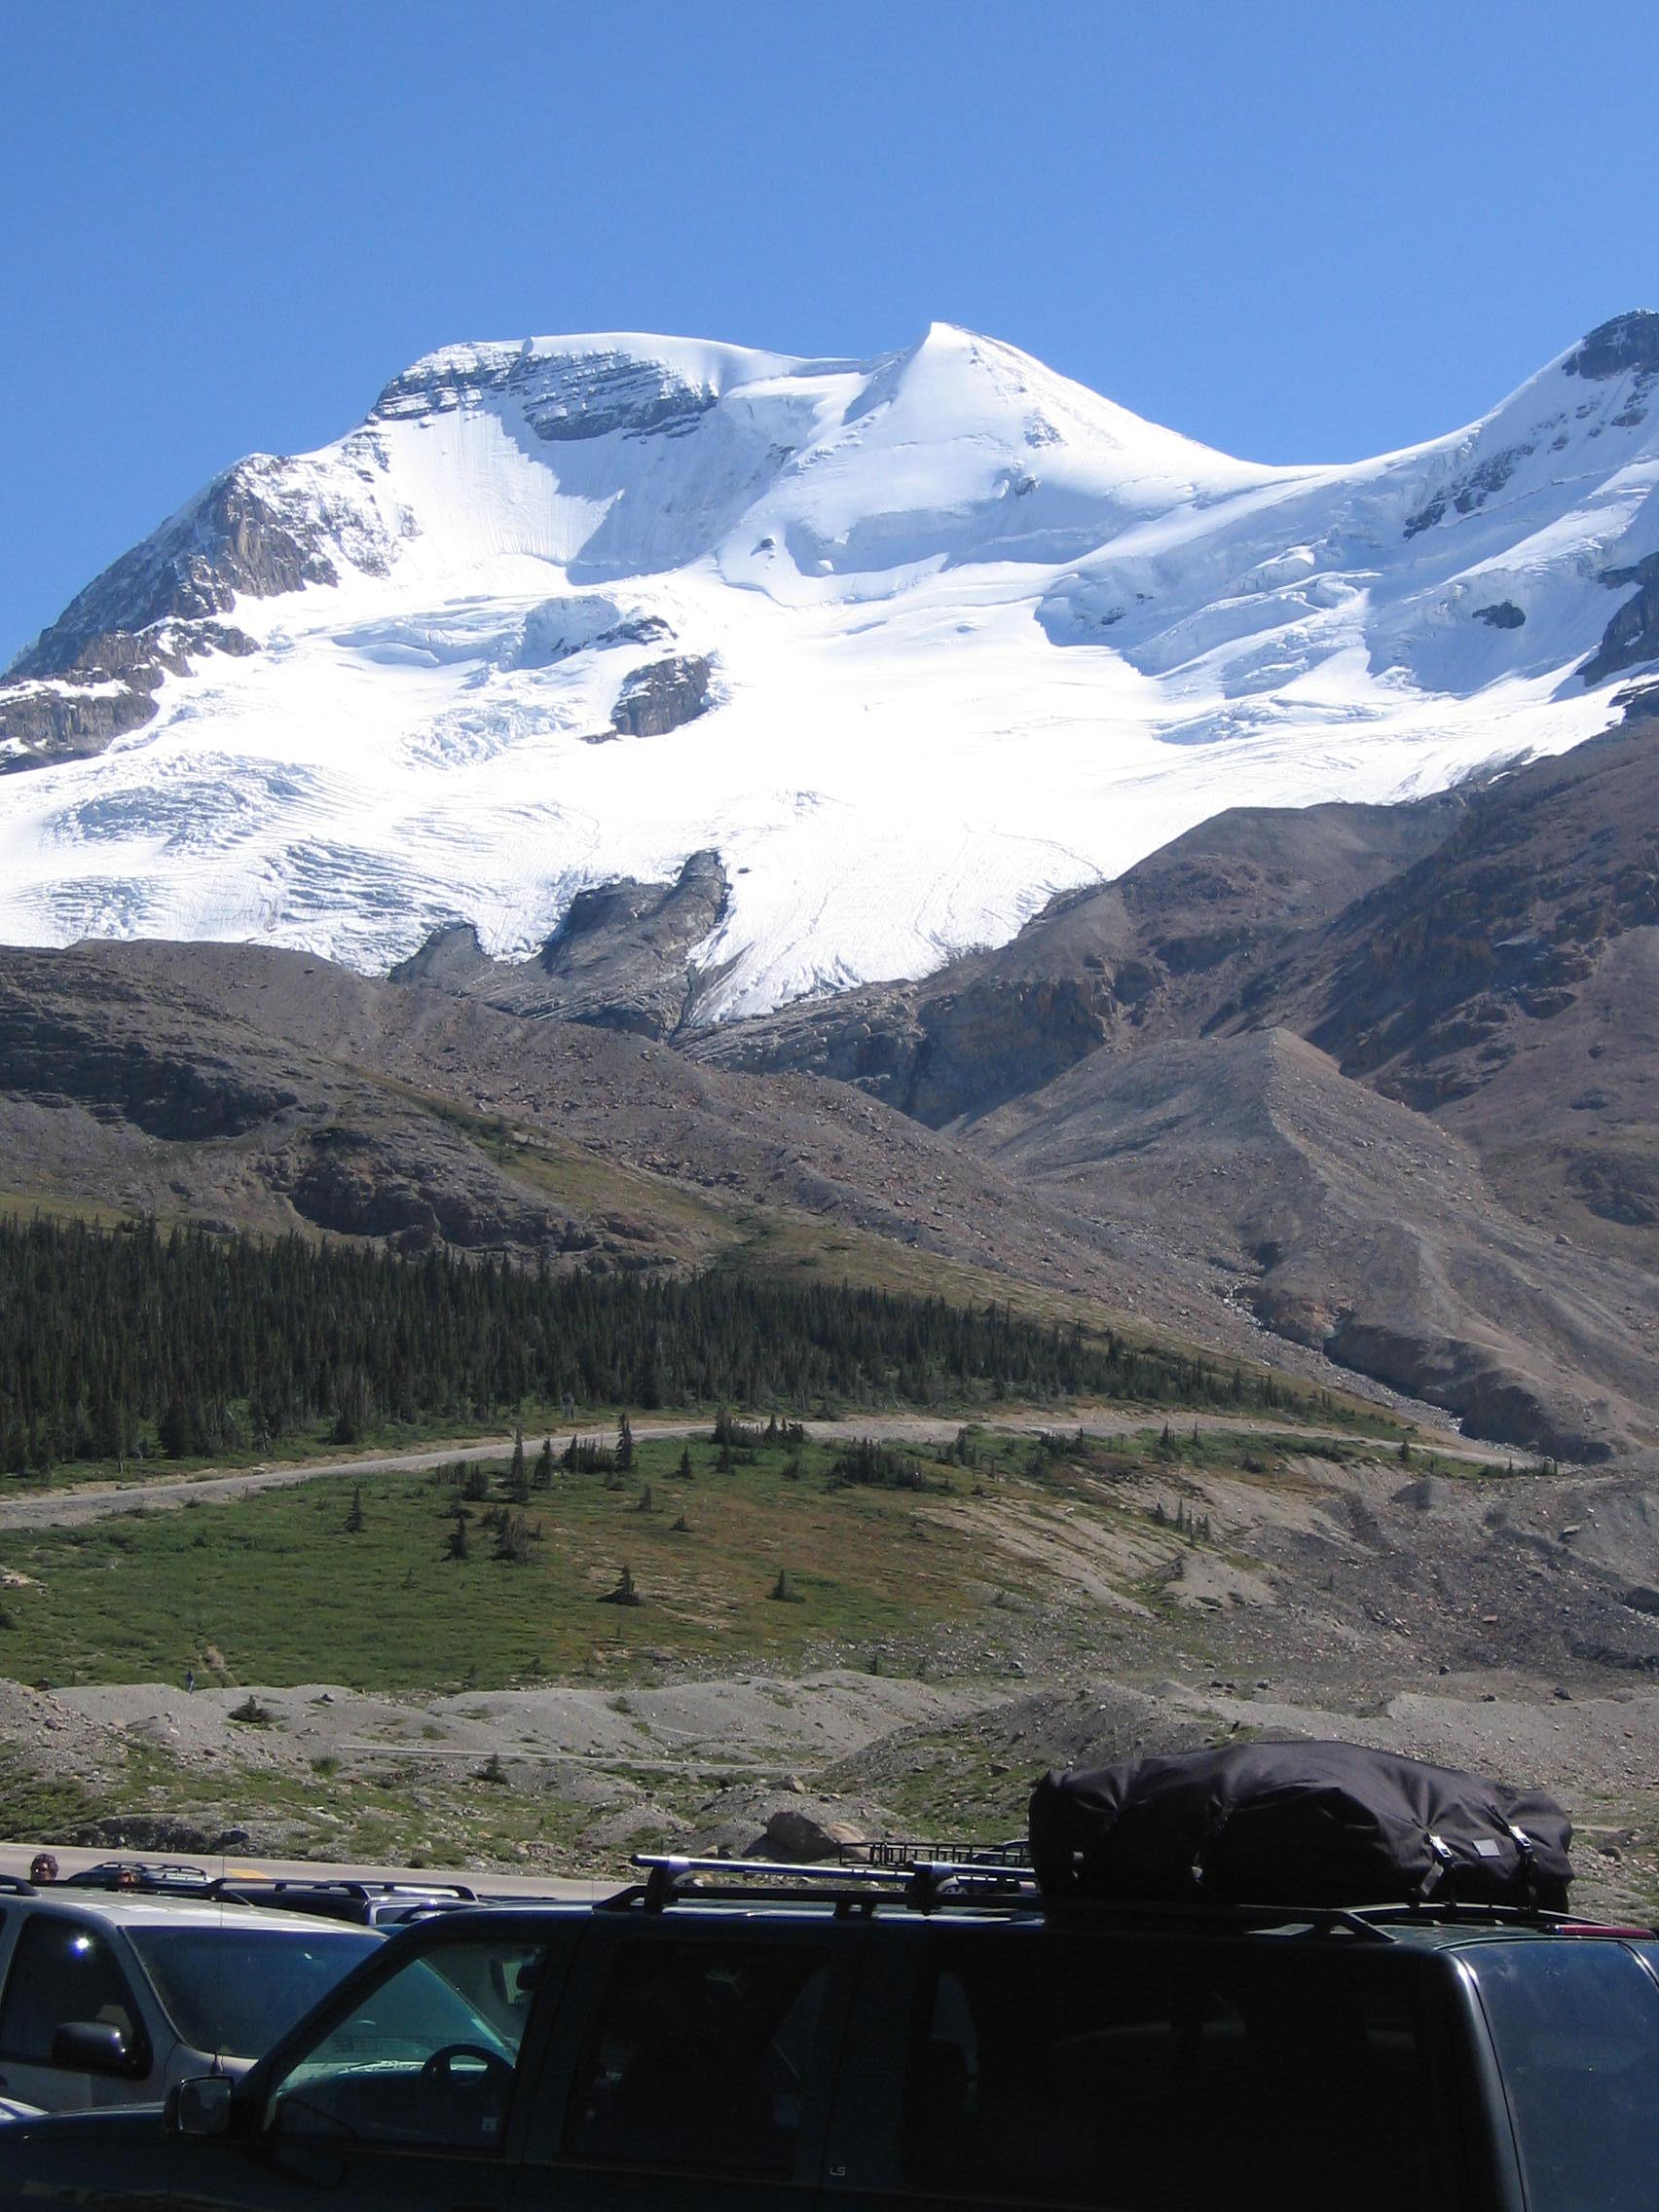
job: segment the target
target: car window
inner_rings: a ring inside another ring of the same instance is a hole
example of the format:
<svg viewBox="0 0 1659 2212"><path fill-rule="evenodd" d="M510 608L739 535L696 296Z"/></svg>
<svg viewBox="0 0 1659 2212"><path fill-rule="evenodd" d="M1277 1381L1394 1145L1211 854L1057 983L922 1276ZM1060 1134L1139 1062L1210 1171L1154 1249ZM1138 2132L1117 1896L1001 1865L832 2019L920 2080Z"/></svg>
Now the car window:
<svg viewBox="0 0 1659 2212"><path fill-rule="evenodd" d="M377 1983L274 2084L264 2112L265 2128L290 2135L331 2135L362 2140L494 2152L503 2138L524 2030L546 1957L546 1945L500 1937L447 1944L401 1965Z"/></svg>
<svg viewBox="0 0 1659 2212"><path fill-rule="evenodd" d="M0 2012L0 2055L19 2062L52 2065L54 2039L58 2028L66 2023L98 2022L116 2027L122 2035L134 2074L146 2072L151 2058L138 2003L108 1939L93 1924L65 1915L38 1912L23 1922L15 1946Z"/></svg>
<svg viewBox="0 0 1659 2212"><path fill-rule="evenodd" d="M941 1937L914 2017L903 2092L903 2171L912 2187L961 2196L1114 2206L1116 2212L1169 2212L1198 2203L1271 2204L1275 2212L1384 2211L1422 2194L1443 2206L1453 2200L1435 2155L1435 2099L1425 2079L1411 1987L1405 1976L1361 1972L1361 1961L1199 1947L1109 1948L1081 1941L955 1939ZM1365 2140L1388 2145L1387 2159L1355 2154Z"/></svg>
<svg viewBox="0 0 1659 2212"><path fill-rule="evenodd" d="M229 1920L218 1926L158 1926L132 1929L129 1938L180 2038L200 2051L249 2058L261 2056L365 1955L381 1946L371 1934L344 1927L315 1933L240 1926Z"/></svg>
<svg viewBox="0 0 1659 2212"><path fill-rule="evenodd" d="M739 2174L785 2174L792 2171L817 2024L828 1975L828 1953L815 1946L699 1941L624 1943L613 1956L586 2037L567 2110L564 2152L571 2159L616 2165L665 2166Z"/></svg>
<svg viewBox="0 0 1659 2212"><path fill-rule="evenodd" d="M1659 2162L1659 1988L1624 1946L1609 1940L1481 1946L1469 1956L1499 2055L1521 2151L1532 2212L1652 2212Z"/></svg>

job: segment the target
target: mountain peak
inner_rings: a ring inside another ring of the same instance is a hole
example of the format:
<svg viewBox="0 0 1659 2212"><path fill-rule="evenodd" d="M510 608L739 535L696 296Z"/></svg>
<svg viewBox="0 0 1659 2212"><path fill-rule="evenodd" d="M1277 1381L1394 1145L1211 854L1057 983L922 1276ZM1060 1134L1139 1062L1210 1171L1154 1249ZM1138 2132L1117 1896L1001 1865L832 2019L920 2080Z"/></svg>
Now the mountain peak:
<svg viewBox="0 0 1659 2212"><path fill-rule="evenodd" d="M942 319L878 359L803 359L701 339L617 332L461 344L430 352L389 381L367 421L315 455L242 462L94 582L0 688L1 770L0 859L0 936L50 942L84 935L255 936L383 968L458 919L496 956L543 944L581 893L610 881L672 882L689 853L716 851L730 894L691 955L701 1020L860 981L926 973L964 945L1001 943L1054 892L1117 873L1223 805L1393 796L1442 788L1496 757L1563 750L1605 725L1613 683L1659 658L1658 315L1643 310L1604 323L1479 424L1424 446L1346 467L1275 468L1232 460L1146 421L1013 347Z"/></svg>

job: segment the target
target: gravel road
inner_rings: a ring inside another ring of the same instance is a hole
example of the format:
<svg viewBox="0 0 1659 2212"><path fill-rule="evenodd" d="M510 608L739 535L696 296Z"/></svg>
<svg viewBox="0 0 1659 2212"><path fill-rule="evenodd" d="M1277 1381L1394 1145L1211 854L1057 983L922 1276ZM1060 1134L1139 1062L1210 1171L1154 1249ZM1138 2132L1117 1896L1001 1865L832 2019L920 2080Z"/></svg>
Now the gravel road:
<svg viewBox="0 0 1659 2212"><path fill-rule="evenodd" d="M234 1472L89 1482L48 1488L0 1498L0 1530L72 1525L123 1512L178 1508L188 1501L215 1503L314 1480L350 1479L389 1472L418 1472L456 1462L501 1459L511 1454L515 1437L511 1433L401 1453L359 1456L335 1460L273 1461ZM1031 1433L1057 1427L1097 1436L1124 1435L1159 1425L1161 1416L1153 1411L1066 1411L1000 1412L985 1427L999 1432ZM819 1439L862 1437L917 1444L949 1442L963 1425L960 1419L908 1415L871 1415L841 1421L809 1420L802 1425ZM1268 1434L1299 1433L1311 1439L1351 1439L1352 1431L1293 1423L1181 1412L1181 1426ZM1437 1456L1470 1465L1503 1464L1505 1454L1468 1443L1450 1429L1419 1437ZM693 1419L631 1419L635 1439L692 1435L709 1429L707 1415ZM610 1439L609 1426L581 1428L576 1433Z"/></svg>

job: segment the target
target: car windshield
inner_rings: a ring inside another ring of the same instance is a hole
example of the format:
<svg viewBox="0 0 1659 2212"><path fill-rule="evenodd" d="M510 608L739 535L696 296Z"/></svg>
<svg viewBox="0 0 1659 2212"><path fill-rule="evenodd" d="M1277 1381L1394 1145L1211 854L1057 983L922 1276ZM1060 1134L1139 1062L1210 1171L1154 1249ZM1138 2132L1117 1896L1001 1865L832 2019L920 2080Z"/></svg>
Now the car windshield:
<svg viewBox="0 0 1659 2212"><path fill-rule="evenodd" d="M546 1946L508 1936L489 1936L439 1945L429 1955L403 1959L363 1990L356 2002L273 2087L264 2121L268 2129L288 2134L329 2134L400 2143L464 2144L499 2150L526 2021L539 1981Z"/></svg>
<svg viewBox="0 0 1659 2212"><path fill-rule="evenodd" d="M250 1927L227 1921L220 1926L157 1926L131 1930L130 1940L181 2040L202 2052L258 2058L382 1939L366 1930L345 1927L312 1930L289 1926Z"/></svg>

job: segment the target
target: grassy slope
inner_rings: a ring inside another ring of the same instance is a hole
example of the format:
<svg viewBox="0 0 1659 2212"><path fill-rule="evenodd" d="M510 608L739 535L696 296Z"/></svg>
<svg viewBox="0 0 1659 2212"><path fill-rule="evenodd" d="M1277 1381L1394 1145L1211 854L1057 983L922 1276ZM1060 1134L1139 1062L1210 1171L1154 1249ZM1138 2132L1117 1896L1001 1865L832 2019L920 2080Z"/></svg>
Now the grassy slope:
<svg viewBox="0 0 1659 2212"><path fill-rule="evenodd" d="M30 1580L7 1592L0 1667L17 1677L56 1681L172 1679L192 1665L203 1679L279 1683L322 1678L388 1690L508 1684L579 1673L596 1654L651 1646L707 1664L755 1653L786 1666L824 1642L922 1632L971 1604L977 1567L967 1539L937 1530L924 1547L906 1540L918 1501L903 1493L825 1486L832 1453L809 1443L794 1480L783 1472L793 1456L779 1448L720 1475L712 1444L692 1444L693 1479L679 1478L680 1444L643 1442L633 1478L564 1474L521 1511L530 1540L523 1563L503 1561L482 1516L507 1501L499 1468L486 1501L470 1503L466 1559L448 1556L458 1487L424 1474L370 1477L361 1484L363 1530L348 1531L351 1490L335 1480L177 1513L143 1513L9 1539L5 1568ZM645 1602L634 1607L602 1604L627 1565ZM782 1568L798 1602L768 1597Z"/></svg>
<svg viewBox="0 0 1659 2212"><path fill-rule="evenodd" d="M1144 1511L1112 1495L1124 1478L1199 1466L1266 1467L1274 1454L1259 1437L1212 1432L1164 1447L1151 1431L1080 1457L1053 1454L1029 1438L981 1440L973 1469L904 1450L926 1486L922 1491L830 1485L837 1445L774 1446L720 1473L711 1441L691 1442L692 1478L679 1476L680 1441L642 1440L631 1476L556 1473L554 1489L513 1508L498 1466L485 1499L467 1503L448 1473L369 1475L359 1486L363 1528L350 1530L353 1487L334 1479L174 1512L135 1511L64 1529L14 1532L0 1548L8 1582L0 1611L0 1672L57 1684L177 1679L188 1666L203 1680L275 1685L323 1679L388 1692L499 1686L561 1678L652 1656L710 1670L755 1660L782 1670L901 1640L918 1651L953 1624L986 1634L987 1607L1042 1603L1054 1587L1053 1566L1023 1548L1033 1529L1092 1526L1131 1555L1146 1539ZM504 1560L485 1517L503 1511L523 1516L524 1558ZM627 1566L644 1602L636 1607L603 1603ZM1158 1582L1129 1567L1123 1584L1138 1603L1157 1600ZM468 1511L466 1558L449 1556L457 1503ZM772 1596L781 1570L793 1598Z"/></svg>

